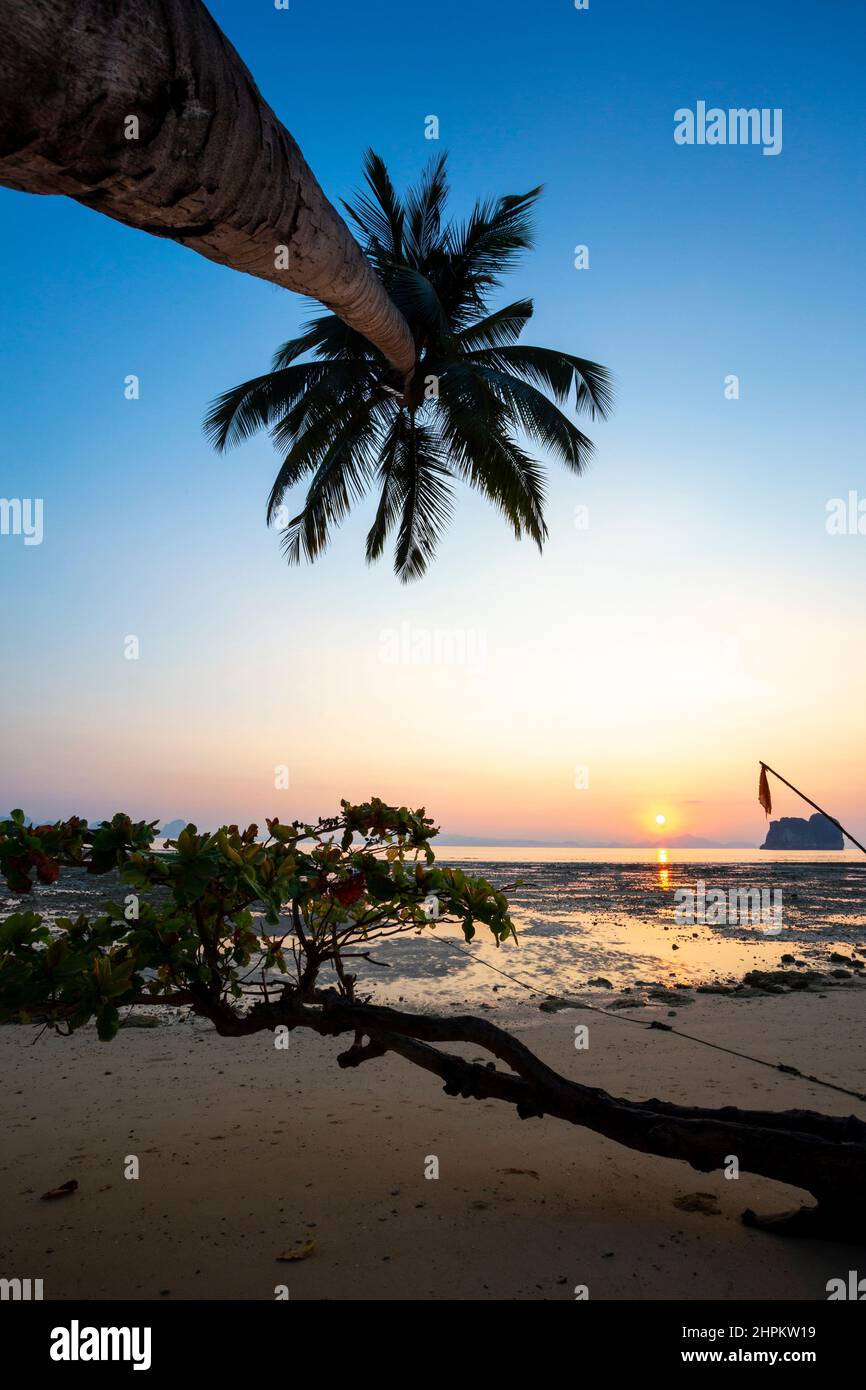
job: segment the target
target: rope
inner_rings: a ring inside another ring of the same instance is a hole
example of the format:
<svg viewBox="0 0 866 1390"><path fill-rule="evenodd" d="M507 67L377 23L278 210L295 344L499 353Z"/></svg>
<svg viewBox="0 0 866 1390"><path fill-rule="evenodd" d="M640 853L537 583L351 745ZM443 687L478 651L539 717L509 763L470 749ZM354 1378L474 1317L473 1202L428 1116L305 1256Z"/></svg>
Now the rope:
<svg viewBox="0 0 866 1390"><path fill-rule="evenodd" d="M842 1086L803 1072L791 1064L771 1062L683 1032L670 1025L657 1021L645 1022L641 1019L625 1017L619 1012L614 1013L586 1002L569 1000L563 995L549 994L542 986L530 983L490 963L464 948L438 938L429 938L445 948L461 954L532 992L547 994L549 998L562 1001L569 1007L598 1013L606 1018L640 1027L647 1030L664 1031L683 1039L767 1068L808 1081L812 1084L846 1095L862 1102L866 1102L866 1094Z"/></svg>

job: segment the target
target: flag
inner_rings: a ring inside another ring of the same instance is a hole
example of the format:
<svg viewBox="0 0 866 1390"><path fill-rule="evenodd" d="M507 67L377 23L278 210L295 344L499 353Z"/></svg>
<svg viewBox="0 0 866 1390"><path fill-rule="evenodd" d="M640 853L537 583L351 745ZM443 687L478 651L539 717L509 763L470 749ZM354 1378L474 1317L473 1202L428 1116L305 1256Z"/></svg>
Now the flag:
<svg viewBox="0 0 866 1390"><path fill-rule="evenodd" d="M772 812L772 803L770 789L767 774L766 764L760 763L761 770L759 781L758 799L766 814L769 818Z"/></svg>

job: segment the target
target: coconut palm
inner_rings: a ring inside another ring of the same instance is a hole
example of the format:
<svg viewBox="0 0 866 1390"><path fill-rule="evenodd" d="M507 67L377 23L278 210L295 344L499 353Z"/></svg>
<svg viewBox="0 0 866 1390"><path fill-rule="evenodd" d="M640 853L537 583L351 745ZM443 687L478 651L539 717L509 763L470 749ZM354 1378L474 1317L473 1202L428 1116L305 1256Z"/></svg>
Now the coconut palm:
<svg viewBox="0 0 866 1390"><path fill-rule="evenodd" d="M610 376L600 365L557 349L524 345L518 340L534 309L530 299L492 310L490 300L503 275L532 243L531 213L541 189L478 203L465 225L446 221L446 158L435 160L401 200L380 157L370 150L364 164L366 186L346 208L368 258L412 332L417 362L407 381L372 343L331 313L317 315L274 355L272 371L225 392L213 404L204 427L219 450L267 428L283 459L268 500L268 521L284 520L284 552L291 563L318 557L350 507L375 487L379 500L365 546L368 562L380 558L390 534L396 533L394 568L403 582L422 575L450 518L457 480L476 488L498 508L518 538L527 535L541 548L547 534L544 516L545 472L531 448L540 445L579 475L585 468L593 445L561 408L573 397L574 410L604 418L611 405ZM283 502L288 490L307 480L302 510L290 520Z"/></svg>

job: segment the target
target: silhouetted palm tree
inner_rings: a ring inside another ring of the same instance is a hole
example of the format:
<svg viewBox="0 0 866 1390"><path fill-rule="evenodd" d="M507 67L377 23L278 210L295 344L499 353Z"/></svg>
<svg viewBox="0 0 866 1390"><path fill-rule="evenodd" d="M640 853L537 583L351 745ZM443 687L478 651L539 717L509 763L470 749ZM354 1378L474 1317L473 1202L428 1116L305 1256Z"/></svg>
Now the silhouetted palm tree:
<svg viewBox="0 0 866 1390"><path fill-rule="evenodd" d="M548 449L577 474L583 472L593 445L560 408L574 392L574 409L604 418L611 406L611 378L602 366L559 350L524 345L517 341L534 308L528 299L491 312L488 299L503 275L532 243L530 213L541 189L478 204L465 226L443 220L447 189L444 156L430 164L417 186L399 199L382 159L368 151L364 170L368 188L345 206L388 293L409 324L416 344L417 365L408 384L371 343L331 313L319 315L275 354L272 371L222 394L213 404L204 427L219 450L267 427L283 459L268 501L268 521L274 521L291 486L309 478L304 508L285 526L283 546L289 562L316 558L327 546L331 528L375 485L380 500L365 546L368 562L380 557L389 534L396 528L395 571L404 582L423 574L451 514L455 479L477 488L499 508L518 538L526 533L541 547L546 536L543 468L519 441L524 439Z"/></svg>

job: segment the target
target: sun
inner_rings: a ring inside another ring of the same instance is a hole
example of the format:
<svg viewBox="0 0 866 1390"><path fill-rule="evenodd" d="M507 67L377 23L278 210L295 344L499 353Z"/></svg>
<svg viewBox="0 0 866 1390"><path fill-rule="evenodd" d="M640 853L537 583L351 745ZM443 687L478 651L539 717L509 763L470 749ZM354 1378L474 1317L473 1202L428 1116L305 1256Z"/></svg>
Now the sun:
<svg viewBox="0 0 866 1390"><path fill-rule="evenodd" d="M666 816L660 813L655 816L655 821L658 826L664 826L666 823Z"/></svg>

